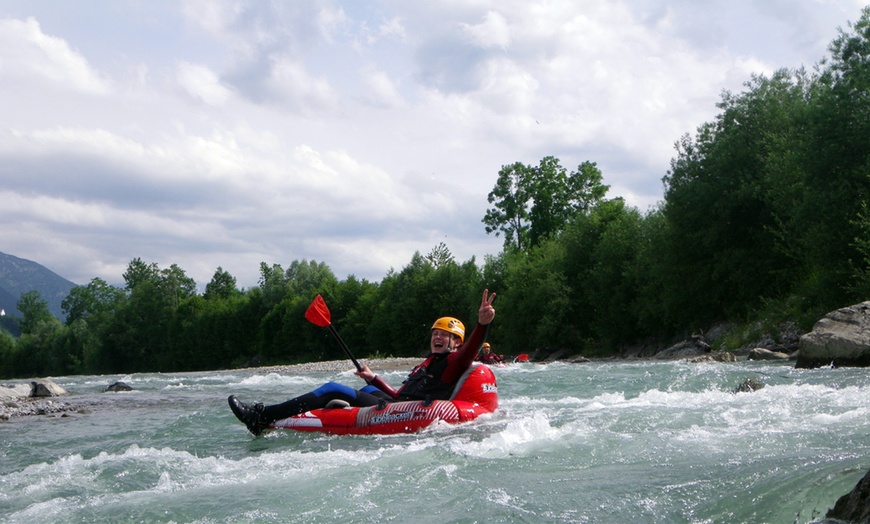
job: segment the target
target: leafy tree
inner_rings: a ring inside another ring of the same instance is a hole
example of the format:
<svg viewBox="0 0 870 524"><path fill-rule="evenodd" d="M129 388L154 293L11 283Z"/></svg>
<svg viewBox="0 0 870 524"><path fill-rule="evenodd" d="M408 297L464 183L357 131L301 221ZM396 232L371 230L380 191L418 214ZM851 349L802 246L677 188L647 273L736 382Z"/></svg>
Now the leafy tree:
<svg viewBox="0 0 870 524"><path fill-rule="evenodd" d="M578 217L560 239L566 250L564 273L569 287L575 291L570 306L572 322L577 322L574 329L582 335L582 340L596 340L599 345L610 345L629 341L638 336L637 304L641 274L638 259L645 243L644 232L644 219L637 209L626 206L622 198L600 203L588 213Z"/></svg>
<svg viewBox="0 0 870 524"><path fill-rule="evenodd" d="M26 371L33 375L43 374L51 369L51 349L55 338L62 328L61 322L50 314L47 303L35 289L21 295L16 307L22 313L21 330L21 335L16 344L16 351L19 357L18 363L21 367L18 372Z"/></svg>
<svg viewBox="0 0 870 524"><path fill-rule="evenodd" d="M523 251L536 246L564 229L570 218L579 212L584 212L604 197L609 187L601 183L602 175L595 163L587 161L581 164L576 171L568 173L555 157L549 156L542 159L537 167L520 163L503 166L493 190L488 194L488 203L495 205L487 210L483 220L486 232L505 235L505 249Z"/></svg>
<svg viewBox="0 0 870 524"><path fill-rule="evenodd" d="M196 294L196 282L191 278L187 276L184 270L175 264L171 264L169 268L160 270L159 287L165 295L169 305L172 309L176 309L183 300Z"/></svg>
<svg viewBox="0 0 870 524"><path fill-rule="evenodd" d="M862 205L862 209L856 221L859 228L859 234L855 240L855 247L861 255L861 260L855 264L854 281L853 287L855 295L865 297L870 296L870 206L866 201Z"/></svg>
<svg viewBox="0 0 870 524"><path fill-rule="evenodd" d="M859 215L864 202L870 200L870 186L866 177L870 164L870 99L867 94L870 89L870 6L863 8L860 19L847 30L841 30L829 48L831 56L822 71L817 87L813 92L812 118L808 125L812 147L805 150L806 175L803 185L806 196L795 207L795 221L801 228L801 245L804 250L803 281L800 293L827 307L837 307L847 302L867 298L852 294L845 284L861 257L854 240L861 235Z"/></svg>
<svg viewBox="0 0 870 524"><path fill-rule="evenodd" d="M353 350L354 354L361 357L375 355L389 356L390 352L385 352L383 337L371 334L369 328L376 313L377 302L378 284L350 275L346 280L339 283L330 298L331 303L334 304L334 321L338 327L346 344ZM341 350L337 347L334 353ZM330 341L334 347L336 342Z"/></svg>
<svg viewBox="0 0 870 524"><path fill-rule="evenodd" d="M672 268L670 285L681 289L681 302L672 306L683 311L686 328L721 318L744 314L760 304L763 298L780 296L787 291L787 278L796 261L783 256L780 230L789 211L785 200L797 196L791 188L799 172L790 152L791 145L804 138L794 135L806 117L807 85L803 77L781 70L768 79L763 76L753 77L745 92L736 95L726 92L718 106L722 110L715 122L702 125L694 141L685 136L677 146L678 154L664 180L666 186L663 213L668 223L665 253Z"/></svg>
<svg viewBox="0 0 870 524"><path fill-rule="evenodd" d="M105 321L105 317L114 309L118 307L124 295L123 290L108 284L100 278L95 278L85 286L77 286L71 289L69 294L63 301L61 306L66 316L66 324L70 325L80 320L92 320Z"/></svg>
<svg viewBox="0 0 870 524"><path fill-rule="evenodd" d="M263 319L261 327L262 343L262 354L269 362L289 358L295 361L317 360L324 356L323 351L330 351L332 346L320 343L324 334L323 330L312 331L311 326L304 317L304 313L313 298L320 293L328 296L338 283L330 268L325 263L303 260L292 262L286 271L280 274L280 266L275 265L271 268L261 263L261 286L265 295L273 300L281 299L271 307Z"/></svg>
<svg viewBox="0 0 870 524"><path fill-rule="evenodd" d="M285 279L289 293L295 296L304 296L307 298L313 298L317 293L337 285L337 280L334 274L328 266L324 263L319 263L314 260L308 261L304 259L301 261L293 261L285 272Z"/></svg>
<svg viewBox="0 0 870 524"><path fill-rule="evenodd" d="M288 280L281 265L275 264L269 266L264 262L260 262L260 277L258 283L263 294L263 298L267 307L272 308L284 299L288 292L287 284Z"/></svg>
<svg viewBox="0 0 870 524"><path fill-rule="evenodd" d="M427 261L433 265L436 269L441 266L455 261L454 257L445 243L441 242L431 250L425 257Z"/></svg>
<svg viewBox="0 0 870 524"><path fill-rule="evenodd" d="M35 332L40 324L44 324L49 322L54 318L50 313L47 302L41 296L39 292L35 290L31 290L22 294L16 306L18 310L22 313L22 319L20 326L22 334L30 334Z"/></svg>
<svg viewBox="0 0 870 524"><path fill-rule="evenodd" d="M95 278L85 286L75 286L61 304L66 316L66 329L53 349L53 362L59 373L95 372L101 369L99 362L102 351L103 339L107 328L113 322L115 314L125 306L127 297L124 290L108 284L100 278Z"/></svg>
<svg viewBox="0 0 870 524"><path fill-rule="evenodd" d="M132 290L140 284L144 282L156 282L159 274L159 266L155 263L147 264L138 257L130 262L125 272L122 276L126 284L127 290Z"/></svg>
<svg viewBox="0 0 870 524"><path fill-rule="evenodd" d="M573 292L563 272L565 252L564 246L556 240L548 240L540 247L534 248L527 254L516 252L509 255L506 264L503 289L498 289L498 334L500 342L499 351L514 354L525 352L531 353L540 348L558 349L578 346L578 336L572 329L570 306Z"/></svg>
<svg viewBox="0 0 870 524"><path fill-rule="evenodd" d="M488 234L504 234L504 250L523 250L527 248L529 223L530 219L528 205L531 199L530 188L532 177L531 168L517 161L516 163L503 166L499 172L496 184L487 199L490 204L494 204L493 208L488 209L482 221Z"/></svg>
<svg viewBox="0 0 870 524"><path fill-rule="evenodd" d="M17 360L18 352L15 338L9 333L0 329L0 378L10 378L17 376L17 372L19 368Z"/></svg>
<svg viewBox="0 0 870 524"><path fill-rule="evenodd" d="M210 282L206 285L204 298L208 300L223 299L227 299L240 293L236 287L237 283L236 278L219 266L215 272Z"/></svg>

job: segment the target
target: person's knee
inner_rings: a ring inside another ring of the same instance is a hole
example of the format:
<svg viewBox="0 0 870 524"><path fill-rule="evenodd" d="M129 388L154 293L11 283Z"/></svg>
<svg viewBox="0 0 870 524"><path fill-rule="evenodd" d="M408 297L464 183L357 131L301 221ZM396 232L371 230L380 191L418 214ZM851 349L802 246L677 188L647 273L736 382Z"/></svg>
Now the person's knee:
<svg viewBox="0 0 870 524"><path fill-rule="evenodd" d="M356 390L345 385L333 382L324 384L312 392L317 396L322 397L326 395L340 395L354 399L356 398Z"/></svg>

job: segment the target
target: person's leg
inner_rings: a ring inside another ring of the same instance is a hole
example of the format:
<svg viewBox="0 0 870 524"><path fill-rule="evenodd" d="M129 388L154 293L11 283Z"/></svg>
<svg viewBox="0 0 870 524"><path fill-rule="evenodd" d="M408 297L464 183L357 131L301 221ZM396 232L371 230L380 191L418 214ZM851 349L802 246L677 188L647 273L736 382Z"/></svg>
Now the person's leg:
<svg viewBox="0 0 870 524"><path fill-rule="evenodd" d="M377 405L384 400L391 400L384 393L370 385L359 391L341 384L329 382L313 391L294 398L280 404L265 406L261 404L250 406L238 400L234 395L229 397L228 401L231 409L238 419L244 423L253 434L258 435L272 422L286 418L315 409L324 408L331 401L336 399L346 401L351 405L360 407Z"/></svg>
<svg viewBox="0 0 870 524"><path fill-rule="evenodd" d="M324 408L331 400L340 399L354 405L358 395L356 390L347 386L333 382L329 382L310 392L294 398L280 404L265 406L262 411L264 422L268 423L286 418L315 409Z"/></svg>
<svg viewBox="0 0 870 524"><path fill-rule="evenodd" d="M384 400L391 402L395 400L387 394L376 387L371 385L367 385L358 391L371 396L375 399L371 399L371 403L361 404L363 406L375 405Z"/></svg>

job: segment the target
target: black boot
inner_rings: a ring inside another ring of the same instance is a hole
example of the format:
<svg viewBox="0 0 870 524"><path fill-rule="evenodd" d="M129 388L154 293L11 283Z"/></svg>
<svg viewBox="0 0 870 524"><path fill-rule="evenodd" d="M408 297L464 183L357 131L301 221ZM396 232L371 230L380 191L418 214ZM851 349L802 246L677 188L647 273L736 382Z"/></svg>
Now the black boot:
<svg viewBox="0 0 870 524"><path fill-rule="evenodd" d="M244 423L250 432L255 435L260 435L267 426L261 415L265 406L260 403L256 404L252 407L238 400L235 395L228 396L228 403L235 416L243 423Z"/></svg>

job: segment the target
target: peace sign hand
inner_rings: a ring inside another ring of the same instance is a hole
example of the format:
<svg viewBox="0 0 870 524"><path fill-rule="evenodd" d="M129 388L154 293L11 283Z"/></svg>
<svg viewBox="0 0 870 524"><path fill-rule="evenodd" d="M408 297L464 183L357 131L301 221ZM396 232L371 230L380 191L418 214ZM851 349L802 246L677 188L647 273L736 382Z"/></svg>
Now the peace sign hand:
<svg viewBox="0 0 870 524"><path fill-rule="evenodd" d="M479 311L478 324L485 325L491 323L495 316L495 310L491 304L496 296L496 293L489 294L488 289L484 289L481 304Z"/></svg>

